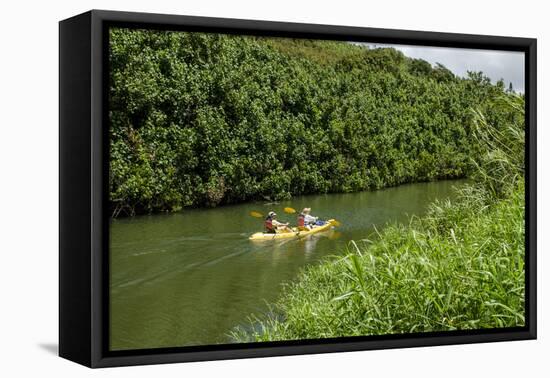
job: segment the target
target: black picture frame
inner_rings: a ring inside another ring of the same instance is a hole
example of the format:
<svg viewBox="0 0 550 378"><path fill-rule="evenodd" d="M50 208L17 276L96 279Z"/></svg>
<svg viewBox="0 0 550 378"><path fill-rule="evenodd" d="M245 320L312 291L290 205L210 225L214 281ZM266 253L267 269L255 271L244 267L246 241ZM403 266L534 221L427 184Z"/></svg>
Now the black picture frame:
<svg viewBox="0 0 550 378"><path fill-rule="evenodd" d="M334 352L532 339L536 338L536 52L536 39L524 38L320 25L214 18L93 10L62 21L59 25L59 229L59 356L90 367L101 367L288 355ZM197 31L305 38L364 41L382 43L520 51L525 53L526 145L525 153L526 171L526 292L526 327L469 331L459 331L314 340L147 349L131 351L108 351L109 326L108 277L108 190L108 120L107 116L108 62L107 56L108 30L112 26L174 30Z"/></svg>

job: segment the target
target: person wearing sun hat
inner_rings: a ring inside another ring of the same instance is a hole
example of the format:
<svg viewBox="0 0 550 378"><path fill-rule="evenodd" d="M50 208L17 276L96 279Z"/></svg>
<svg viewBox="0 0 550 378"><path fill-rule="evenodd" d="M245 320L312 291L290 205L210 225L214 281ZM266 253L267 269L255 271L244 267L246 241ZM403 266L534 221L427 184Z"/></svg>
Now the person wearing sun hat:
<svg viewBox="0 0 550 378"><path fill-rule="evenodd" d="M293 231L288 227L289 223L283 223L276 220L277 215L274 211L270 211L267 216L264 223L265 227L266 233L276 233L282 231L282 230L287 231Z"/></svg>
<svg viewBox="0 0 550 378"><path fill-rule="evenodd" d="M312 226L317 222L318 218L310 215L311 209L306 207L302 211L298 216L298 221L297 223L298 229L303 231L307 230L311 230Z"/></svg>

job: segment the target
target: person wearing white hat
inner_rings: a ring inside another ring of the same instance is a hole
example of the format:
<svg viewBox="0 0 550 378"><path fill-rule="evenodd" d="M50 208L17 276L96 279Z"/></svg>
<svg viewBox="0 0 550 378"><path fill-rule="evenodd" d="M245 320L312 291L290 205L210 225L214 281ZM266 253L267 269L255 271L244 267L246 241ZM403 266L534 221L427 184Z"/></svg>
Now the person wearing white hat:
<svg viewBox="0 0 550 378"><path fill-rule="evenodd" d="M267 216L264 223L265 227L266 233L275 233L279 232L283 230L288 232L292 232L292 230L288 227L290 223L284 223L280 222L275 219L277 215L274 211L270 211Z"/></svg>
<svg viewBox="0 0 550 378"><path fill-rule="evenodd" d="M307 230L311 230L312 226L317 222L318 218L310 215L311 209L312 208L304 208L300 214L298 216L298 221L297 223L298 229L303 231Z"/></svg>

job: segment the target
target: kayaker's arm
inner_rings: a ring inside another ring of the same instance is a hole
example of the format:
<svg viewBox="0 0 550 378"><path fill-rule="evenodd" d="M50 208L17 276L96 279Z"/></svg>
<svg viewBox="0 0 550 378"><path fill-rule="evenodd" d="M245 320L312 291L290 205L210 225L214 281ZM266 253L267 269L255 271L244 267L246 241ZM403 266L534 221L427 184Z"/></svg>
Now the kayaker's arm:
<svg viewBox="0 0 550 378"><path fill-rule="evenodd" d="M289 225L288 221L287 223L283 223L276 220L271 221L273 222L273 225L278 227L281 226L287 226Z"/></svg>
<svg viewBox="0 0 550 378"><path fill-rule="evenodd" d="M284 230L290 232L292 232L292 230L289 226L289 224L288 222L286 223L279 222L275 220L273 220L273 224L277 229L278 230Z"/></svg>
<svg viewBox="0 0 550 378"><path fill-rule="evenodd" d="M316 217L314 217L308 214L306 214L304 220L306 224L312 224L316 222L318 218Z"/></svg>

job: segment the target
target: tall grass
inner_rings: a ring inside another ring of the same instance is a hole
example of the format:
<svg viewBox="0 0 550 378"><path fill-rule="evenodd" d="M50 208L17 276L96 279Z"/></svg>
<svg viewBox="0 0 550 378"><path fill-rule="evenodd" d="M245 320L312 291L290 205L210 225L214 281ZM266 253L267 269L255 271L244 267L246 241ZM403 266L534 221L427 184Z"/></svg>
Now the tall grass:
<svg viewBox="0 0 550 378"><path fill-rule="evenodd" d="M479 162L474 161L475 167L472 178L486 190L490 197L497 200L509 196L514 189L514 183L524 178L525 162L524 154L525 150L524 105L524 98L516 95L508 95L498 98L494 104L494 108L500 109L505 118L496 124L490 124L480 110L474 110L474 136L485 153L481 155Z"/></svg>
<svg viewBox="0 0 550 378"><path fill-rule="evenodd" d="M345 256L328 260L319 265L306 268L295 282L287 284L280 299L273 307L271 315L253 319L253 331L235 330L231 335L238 341L263 341L454 330L511 327L524 325L524 164L523 159L524 139L522 117L510 118L499 124L489 124L481 112L475 112L476 135L484 149L483 157L475 163L474 183L461 190L459 199L453 203L446 201L433 203L426 217L411 219L409 225L392 225L387 227L373 241L352 242ZM494 105L503 111L522 112L522 98L510 96Z"/></svg>

